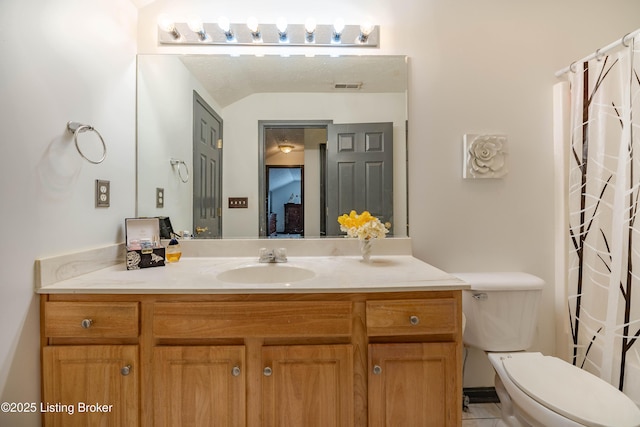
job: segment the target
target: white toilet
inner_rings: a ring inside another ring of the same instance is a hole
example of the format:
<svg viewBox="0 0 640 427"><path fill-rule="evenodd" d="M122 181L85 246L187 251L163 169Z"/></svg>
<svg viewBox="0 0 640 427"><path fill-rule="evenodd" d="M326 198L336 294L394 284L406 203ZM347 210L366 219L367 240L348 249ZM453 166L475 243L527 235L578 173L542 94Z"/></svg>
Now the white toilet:
<svg viewBox="0 0 640 427"><path fill-rule="evenodd" d="M580 426L615 427L640 426L640 410L630 398L603 380L558 358L524 351L531 346L537 325L539 302L544 281L538 277L523 273L456 273L455 275L471 285L471 289L463 291L463 312L466 318L466 326L463 337L465 345L475 347L485 351L496 372L495 386L502 408L502 426L576 427Z"/></svg>

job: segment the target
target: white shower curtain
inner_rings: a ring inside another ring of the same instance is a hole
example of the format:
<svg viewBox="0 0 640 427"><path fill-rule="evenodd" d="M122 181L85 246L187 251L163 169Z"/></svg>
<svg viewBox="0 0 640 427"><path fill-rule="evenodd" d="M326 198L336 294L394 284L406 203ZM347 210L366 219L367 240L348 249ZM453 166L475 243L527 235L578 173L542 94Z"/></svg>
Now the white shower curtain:
<svg viewBox="0 0 640 427"><path fill-rule="evenodd" d="M640 403L640 346L637 342L640 334L640 221L636 221L640 213L640 104L640 38L611 52L584 63L573 63L569 75L570 109L569 140L566 145L567 189L566 199L568 214L568 256L566 262L566 271L568 304L564 320L569 322L570 359L574 364L594 373L629 395L636 403Z"/></svg>

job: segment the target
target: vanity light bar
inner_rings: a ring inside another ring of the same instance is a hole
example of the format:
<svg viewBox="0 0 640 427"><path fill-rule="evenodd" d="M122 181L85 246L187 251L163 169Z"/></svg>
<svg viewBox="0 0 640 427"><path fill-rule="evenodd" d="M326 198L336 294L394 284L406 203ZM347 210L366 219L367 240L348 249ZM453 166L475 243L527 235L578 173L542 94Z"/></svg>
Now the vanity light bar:
<svg viewBox="0 0 640 427"><path fill-rule="evenodd" d="M287 24L286 29L286 38L277 24L259 24L258 31L250 30L247 24L225 23L229 30L224 30L216 23L202 23L200 28L191 29L187 22L176 22L171 25L158 25L158 40L160 44L183 45L218 45L241 46L309 46L332 47L378 47L379 41L379 27L374 25L361 26L357 25L344 25L341 33L336 33L334 25L325 25L317 24L311 35L304 24Z"/></svg>

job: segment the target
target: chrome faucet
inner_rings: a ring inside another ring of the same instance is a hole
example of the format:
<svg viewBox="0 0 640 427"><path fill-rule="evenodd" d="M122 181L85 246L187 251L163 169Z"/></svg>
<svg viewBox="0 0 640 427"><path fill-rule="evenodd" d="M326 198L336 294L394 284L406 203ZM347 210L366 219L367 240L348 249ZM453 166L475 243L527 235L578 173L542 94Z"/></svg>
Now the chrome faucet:
<svg viewBox="0 0 640 427"><path fill-rule="evenodd" d="M269 250L265 248L261 248L259 254L259 263L282 263L287 262L286 249L282 248L273 249Z"/></svg>

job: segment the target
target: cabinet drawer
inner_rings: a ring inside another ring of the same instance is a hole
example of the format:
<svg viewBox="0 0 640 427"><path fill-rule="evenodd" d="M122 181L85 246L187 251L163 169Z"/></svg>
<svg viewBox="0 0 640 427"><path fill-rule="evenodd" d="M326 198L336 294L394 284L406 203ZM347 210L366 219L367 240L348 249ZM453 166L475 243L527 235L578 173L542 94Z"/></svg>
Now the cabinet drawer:
<svg viewBox="0 0 640 427"><path fill-rule="evenodd" d="M367 335L372 336L424 335L441 334L452 334L456 332L458 314L455 299L448 298L440 299L416 300L369 301L366 305L366 315Z"/></svg>
<svg viewBox="0 0 640 427"><path fill-rule="evenodd" d="M136 338L139 333L139 310L137 302L95 302L91 303L77 302L46 302L44 312L45 336L50 337L107 338Z"/></svg>
<svg viewBox="0 0 640 427"><path fill-rule="evenodd" d="M181 302L155 303L154 308L154 317L153 330L155 338L227 338L250 337L317 337L326 336L335 337L350 336L352 328L351 314L352 310L352 302L292 302L262 302L258 303L230 302L201 302L187 303Z"/></svg>

